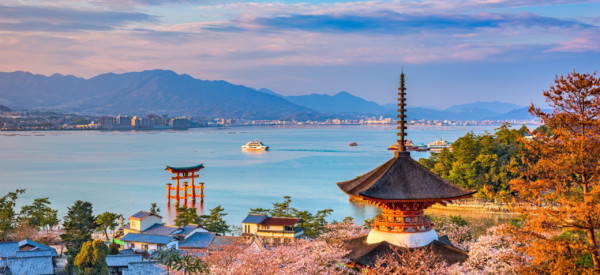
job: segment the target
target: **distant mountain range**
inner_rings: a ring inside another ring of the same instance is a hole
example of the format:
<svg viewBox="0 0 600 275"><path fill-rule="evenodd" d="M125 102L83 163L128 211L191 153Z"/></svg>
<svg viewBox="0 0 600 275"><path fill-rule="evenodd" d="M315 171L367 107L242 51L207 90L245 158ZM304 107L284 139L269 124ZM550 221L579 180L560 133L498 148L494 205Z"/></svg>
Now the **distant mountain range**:
<svg viewBox="0 0 600 275"><path fill-rule="evenodd" d="M314 94L295 96L284 96L267 89L255 89L222 81L211 81L196 79L186 74L180 75L168 70L153 70L119 74L109 73L86 79L68 75L55 74L50 76L36 75L26 72L0 73L0 104L13 109L25 109L50 110L105 115L144 115L148 113L178 115L189 115L208 118L279 119L315 120L336 117L349 117L359 115L382 115L389 117L396 117L396 104L380 105L343 91L334 95ZM500 119L505 120L531 118L524 107L508 103L496 102L478 102L453 106L445 110L438 110L430 108L408 107L408 119L433 119L466 120Z"/></svg>

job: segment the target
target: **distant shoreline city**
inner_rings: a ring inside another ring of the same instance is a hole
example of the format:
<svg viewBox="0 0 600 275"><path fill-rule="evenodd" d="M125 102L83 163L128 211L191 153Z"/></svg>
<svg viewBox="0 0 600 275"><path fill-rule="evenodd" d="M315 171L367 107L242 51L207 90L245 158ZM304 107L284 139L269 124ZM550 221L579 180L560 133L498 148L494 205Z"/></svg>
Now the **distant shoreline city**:
<svg viewBox="0 0 600 275"><path fill-rule="evenodd" d="M269 126L288 127L326 126L337 125L394 125L396 120L388 117L362 116L352 119L339 119L335 118L322 120L308 120L304 121L275 119L271 120L228 119L224 118L198 119L191 117L172 117L166 114L160 115L149 114L145 116L129 116L125 115L111 116L100 116L69 114L63 114L51 112L23 111L0 113L0 131L33 131L56 130L120 130L124 131L137 130L186 130L190 128L215 127ZM526 124L540 124L539 120L532 119L528 120L445 120L423 119L413 119L408 121L408 125L423 126L465 126L498 125L508 122L515 125Z"/></svg>

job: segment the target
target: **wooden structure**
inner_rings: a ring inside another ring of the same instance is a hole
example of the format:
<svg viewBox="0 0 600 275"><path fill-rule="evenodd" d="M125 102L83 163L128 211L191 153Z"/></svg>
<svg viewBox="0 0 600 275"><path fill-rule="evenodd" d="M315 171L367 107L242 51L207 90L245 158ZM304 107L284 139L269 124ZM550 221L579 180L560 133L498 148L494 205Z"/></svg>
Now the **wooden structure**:
<svg viewBox="0 0 600 275"><path fill-rule="evenodd" d="M406 128L405 100L404 73L400 77L398 120L399 147L392 159L371 171L352 180L338 183L339 188L352 198L368 202L382 209L381 215L375 216L373 228L365 240L369 245L385 241L394 245L405 245L411 247L421 247L438 240L437 234L432 228L431 221L423 215L424 209L436 203L444 204L452 200L471 197L476 192L463 189L448 182L421 165L410 157L405 145Z"/></svg>
<svg viewBox="0 0 600 275"><path fill-rule="evenodd" d="M174 188L171 183L167 183L167 196L168 204L170 204L171 199L175 199L177 206L183 199L184 205L188 206L188 197L193 204L196 200L196 198L200 198L200 201L203 202L204 194L203 195L204 183L201 182L195 185L195 179L199 178L198 171L205 167L201 164L189 167L172 167L168 166L164 169L175 175L171 179L176 181ZM170 192L174 190L174 195ZM184 194L181 194L182 190ZM183 181L188 180L190 181Z"/></svg>

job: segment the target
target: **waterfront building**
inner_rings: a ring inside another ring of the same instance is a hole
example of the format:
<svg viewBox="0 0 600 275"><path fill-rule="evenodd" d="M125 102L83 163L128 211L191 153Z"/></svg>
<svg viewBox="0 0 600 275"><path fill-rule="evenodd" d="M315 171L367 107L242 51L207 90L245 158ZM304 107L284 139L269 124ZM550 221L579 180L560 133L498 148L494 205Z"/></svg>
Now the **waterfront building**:
<svg viewBox="0 0 600 275"><path fill-rule="evenodd" d="M110 130L115 128L115 118L110 116L101 116L99 120L101 130L102 129Z"/></svg>
<svg viewBox="0 0 600 275"><path fill-rule="evenodd" d="M148 129L153 128L149 119L145 117L140 117L134 116L131 120L131 127L134 129Z"/></svg>
<svg viewBox="0 0 600 275"><path fill-rule="evenodd" d="M188 119L180 118L172 118L170 122L170 127L171 125L173 129L183 130L187 130L189 127L189 121Z"/></svg>
<svg viewBox="0 0 600 275"><path fill-rule="evenodd" d="M132 129L131 128L131 118L127 116L123 116L119 115L116 119L116 128L122 130Z"/></svg>
<svg viewBox="0 0 600 275"><path fill-rule="evenodd" d="M161 216L144 211L141 211L129 217L129 225L122 227L122 237L117 239L123 243L125 249L130 249L136 252L146 252L150 254L158 250L165 249L179 249L179 245L183 242L189 250L192 248L196 242L191 241L200 238L194 234L201 234L209 232L206 229L192 224L182 227L163 225ZM192 238L191 240L186 242L187 238Z"/></svg>
<svg viewBox="0 0 600 275"><path fill-rule="evenodd" d="M243 227L243 232L242 236L250 237L254 236L258 238L262 243L270 245L285 243L290 242L304 235L304 229L302 225L303 221L299 218L279 217L269 217L265 215L260 215L250 214L242 221Z"/></svg>
<svg viewBox="0 0 600 275"><path fill-rule="evenodd" d="M352 265L363 266L369 266L373 264L377 257L391 252L396 249L417 249L428 246L443 259L450 263L460 262L467 259L467 254L453 246L446 237L439 237L433 228L430 219L424 216L424 209L436 203L445 204L453 200L471 197L476 192L463 189L443 179L411 158L406 146L406 123L405 82L403 72L400 77L398 121L398 150L393 158L373 170L354 179L338 183L339 188L353 199L364 201L381 208L382 213L374 218L373 227L367 235L350 240L347 244L347 249L351 251L347 257Z"/></svg>

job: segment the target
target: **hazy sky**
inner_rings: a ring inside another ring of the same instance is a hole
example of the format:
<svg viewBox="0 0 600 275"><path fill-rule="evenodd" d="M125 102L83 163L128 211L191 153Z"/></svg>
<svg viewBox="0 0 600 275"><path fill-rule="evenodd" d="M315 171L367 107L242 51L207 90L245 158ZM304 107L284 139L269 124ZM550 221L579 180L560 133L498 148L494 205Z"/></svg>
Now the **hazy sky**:
<svg viewBox="0 0 600 275"><path fill-rule="evenodd" d="M316 93L334 94L343 90L379 103L393 102L402 65L407 76L408 97L410 105L445 107L455 104L477 101L502 101L525 105L531 102L543 103L542 91L552 85L555 74L565 74L571 71L594 72L600 68L600 1L530 0L507 0L331 1L139 0L39 0L0 0L0 71L27 71L48 75L55 73L70 74L86 78L108 72L123 72L153 69L169 69L201 79L220 79L257 88L267 88L285 95Z"/></svg>

